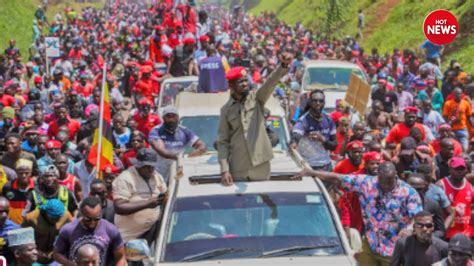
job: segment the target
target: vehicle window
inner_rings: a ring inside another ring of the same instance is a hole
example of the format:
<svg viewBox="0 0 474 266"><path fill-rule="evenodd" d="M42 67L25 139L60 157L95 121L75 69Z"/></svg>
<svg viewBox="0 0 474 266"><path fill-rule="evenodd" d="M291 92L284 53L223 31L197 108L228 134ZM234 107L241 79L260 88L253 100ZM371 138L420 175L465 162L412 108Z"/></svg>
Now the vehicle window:
<svg viewBox="0 0 474 266"><path fill-rule="evenodd" d="M267 118L266 122L267 126L269 126L271 130L277 134L279 138L279 140L278 144L274 147L273 146L273 150L284 151L282 150L287 150L287 138L284 126L284 122L282 118L280 117L275 116L271 116Z"/></svg>
<svg viewBox="0 0 474 266"><path fill-rule="evenodd" d="M196 82L190 81L182 81L184 82L180 82L166 83L165 84L161 90L161 93L163 93L162 98L160 105L160 108L166 107L166 106L170 105L174 106L177 96L180 92L190 90L193 84L197 84Z"/></svg>
<svg viewBox="0 0 474 266"><path fill-rule="evenodd" d="M266 194L221 195L183 198L177 200L173 206L167 231L164 261L178 261L190 256L218 248L228 247L233 248L243 248L252 254L236 253L225 254L224 258L232 258L246 256L257 256L266 251L294 246L317 246L316 254L314 249L304 254L321 255L334 255L343 253L339 236L325 200L320 193L270 193Z"/></svg>
<svg viewBox="0 0 474 266"><path fill-rule="evenodd" d="M355 73L359 77L365 81L364 75L360 69L352 68L325 68L315 67L313 68L307 68L307 74L305 80L305 88L310 89L320 88L323 89L347 89L348 84L349 85L351 73Z"/></svg>
<svg viewBox="0 0 474 266"><path fill-rule="evenodd" d="M198 116L194 117L183 117L181 120L181 124L189 129L195 133L206 145L208 151L215 151L214 147L214 143L217 139L218 131L219 116ZM192 151L192 147L188 147L185 151L186 154Z"/></svg>

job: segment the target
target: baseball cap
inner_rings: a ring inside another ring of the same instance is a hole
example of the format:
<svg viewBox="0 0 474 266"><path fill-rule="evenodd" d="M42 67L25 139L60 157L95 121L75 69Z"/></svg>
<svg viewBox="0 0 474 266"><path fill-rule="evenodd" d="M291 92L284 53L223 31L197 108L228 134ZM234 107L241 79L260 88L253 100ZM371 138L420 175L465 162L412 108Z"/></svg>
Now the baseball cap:
<svg viewBox="0 0 474 266"><path fill-rule="evenodd" d="M174 114L178 116L179 116L178 110L175 107L171 106L165 106L167 107L163 108L162 115L163 117L167 115L168 114Z"/></svg>
<svg viewBox="0 0 474 266"><path fill-rule="evenodd" d="M406 137L401 141L400 146L400 154L398 155L411 155L413 154L415 150L417 145L415 139L414 139L411 137Z"/></svg>
<svg viewBox="0 0 474 266"><path fill-rule="evenodd" d="M454 169L455 168L462 167L466 168L466 164L464 159L461 157L453 157L449 162L449 167Z"/></svg>
<svg viewBox="0 0 474 266"><path fill-rule="evenodd" d="M135 158L130 158L131 163L136 167L141 168L139 167L148 166L156 166L156 165L158 161L158 157L157 153L153 150L148 148L141 148L140 151L139 149Z"/></svg>
<svg viewBox="0 0 474 266"><path fill-rule="evenodd" d="M451 238L449 242L449 251L455 251L463 253L470 255L472 255L471 246L471 242L469 238L463 234L462 233L458 233Z"/></svg>

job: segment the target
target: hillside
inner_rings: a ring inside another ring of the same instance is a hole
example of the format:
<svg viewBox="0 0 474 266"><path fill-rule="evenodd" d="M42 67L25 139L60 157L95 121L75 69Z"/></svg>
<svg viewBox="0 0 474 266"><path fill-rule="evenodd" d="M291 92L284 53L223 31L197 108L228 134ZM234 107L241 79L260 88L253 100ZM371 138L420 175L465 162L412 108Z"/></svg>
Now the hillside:
<svg viewBox="0 0 474 266"><path fill-rule="evenodd" d="M34 14L38 6L41 1L35 0L0 0L0 45L1 53L8 45L8 41L13 38L17 40L17 46L20 47L23 56L23 60L27 59L28 49L32 41L32 23L34 19ZM69 6L78 10L84 7L89 6L101 7L104 3L76 3L72 0L63 0L61 4L53 5L50 6L47 12L48 19L51 20L58 11L63 14L64 7Z"/></svg>
<svg viewBox="0 0 474 266"><path fill-rule="evenodd" d="M363 9L366 17L366 28L364 32L364 39L360 42L367 51L374 47L378 47L381 53L392 51L393 47L418 49L419 45L425 40L422 29L422 24L426 15L431 11L437 9L447 9L451 11L457 16L460 26L460 33L452 44L447 46L443 62L447 62L454 58L461 62L465 69L470 72L474 72L474 64L472 60L474 53L474 9L474 0L359 0L355 1L347 1L347 9L345 15L345 20L334 34L338 36L355 35L357 30L357 9ZM255 15L263 11L272 11L281 19L291 24L301 21L306 26L317 30L324 23L325 0L262 0L249 11Z"/></svg>

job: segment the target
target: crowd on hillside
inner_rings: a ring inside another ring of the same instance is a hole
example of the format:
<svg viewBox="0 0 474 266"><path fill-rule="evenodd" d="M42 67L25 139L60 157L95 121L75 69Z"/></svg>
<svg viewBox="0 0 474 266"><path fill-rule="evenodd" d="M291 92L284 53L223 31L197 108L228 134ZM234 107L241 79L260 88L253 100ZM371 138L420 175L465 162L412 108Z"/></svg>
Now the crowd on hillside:
<svg viewBox="0 0 474 266"><path fill-rule="evenodd" d="M196 6L195 1L161 0L150 6L140 1L109 0L104 9L85 8L81 11L68 8L48 20L42 6L35 11L32 43L26 54L19 50L13 38L0 56L0 148L3 152L0 163L0 255L16 265L97 265L127 265L124 242L143 237L150 244L155 240L160 220L161 207L166 200L170 166L188 146L194 148L190 156L199 156L206 152L206 146L199 136L179 124L179 111L169 105L158 114L156 99L160 94L162 82L167 78L196 75L200 78L195 92L216 93L230 90L234 101L241 102L233 93L240 88L236 80L254 90L274 91L266 82L277 72L279 81L274 92L287 106L291 130L290 148L298 151L313 169L303 173L320 177L327 182L345 229L354 228L363 236L363 251L357 257L361 265L428 265L440 261L439 265L469 265L472 254L471 239L474 235L474 223L472 219L474 126L472 106L474 99L473 78L454 59L445 70L441 68L442 48L427 41L421 44L422 55L412 49L396 49L383 55L374 47L370 52L359 46L356 37L326 39L319 31L307 29L300 23L290 27L266 11L258 16L247 15L241 6L228 11L216 6ZM370 111L355 119L350 107L341 98L334 112L325 113L325 91L317 89L305 94L301 88L305 61L317 59L343 60L357 64L364 72L372 88ZM102 80L108 84L112 124L113 163L96 167L96 160L88 156L100 117ZM60 37L61 55L45 63L45 37ZM216 145L220 157L228 153L221 130ZM283 52L295 56L290 65L284 64L289 57L280 57ZM231 174L225 174L222 182L228 186L233 181ZM221 162L222 172L229 172L229 164ZM247 123L236 119L237 126Z"/></svg>

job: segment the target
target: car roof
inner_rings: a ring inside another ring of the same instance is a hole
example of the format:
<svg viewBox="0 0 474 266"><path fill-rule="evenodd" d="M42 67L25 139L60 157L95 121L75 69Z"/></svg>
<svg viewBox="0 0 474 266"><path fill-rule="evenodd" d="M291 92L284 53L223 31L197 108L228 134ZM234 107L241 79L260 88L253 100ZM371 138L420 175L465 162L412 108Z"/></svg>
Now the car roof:
<svg viewBox="0 0 474 266"><path fill-rule="evenodd" d="M335 67L348 68L346 67L359 69L361 68L357 65L353 63L347 61L337 60L306 60L302 62L305 67Z"/></svg>
<svg viewBox="0 0 474 266"><path fill-rule="evenodd" d="M228 91L220 93L204 93L184 92L180 92L177 96L175 106L179 112L180 117L205 116L219 116L222 106L228 101L230 96ZM285 117L285 110L281 106L278 100L272 96L271 96L267 102L265 107L270 110L271 115L274 116Z"/></svg>
<svg viewBox="0 0 474 266"><path fill-rule="evenodd" d="M271 180L259 182L234 182L234 185L226 187L220 184L220 169L216 153L208 154L203 156L191 158L187 158L183 166L183 171L184 175L180 178L179 185L176 195L177 198L198 196L219 195L242 193L297 192L319 192L320 190L313 178L305 177L300 180L291 180L290 177L302 170L295 161L285 153L275 152L271 164L272 177L279 177L283 180ZM200 183L194 181L205 180L212 181Z"/></svg>

